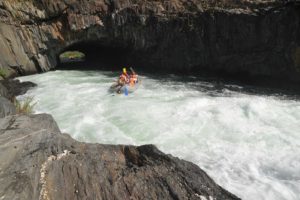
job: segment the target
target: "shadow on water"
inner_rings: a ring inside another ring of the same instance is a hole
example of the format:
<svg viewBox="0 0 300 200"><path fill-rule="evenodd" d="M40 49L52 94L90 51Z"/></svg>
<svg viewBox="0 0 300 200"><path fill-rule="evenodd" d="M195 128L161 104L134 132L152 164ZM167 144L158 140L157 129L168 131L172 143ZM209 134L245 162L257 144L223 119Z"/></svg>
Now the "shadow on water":
<svg viewBox="0 0 300 200"><path fill-rule="evenodd" d="M194 89L199 91L208 93L208 95L215 96L231 96L235 93L240 93L250 95L273 96L284 99L296 100L300 100L300 89L298 85L293 85L296 83L292 83L284 84L280 85L269 82L259 81L261 82L242 81L234 79L222 78L213 76L209 77L193 76L182 76L178 77L173 77L172 81L180 82L184 84L187 83Z"/></svg>

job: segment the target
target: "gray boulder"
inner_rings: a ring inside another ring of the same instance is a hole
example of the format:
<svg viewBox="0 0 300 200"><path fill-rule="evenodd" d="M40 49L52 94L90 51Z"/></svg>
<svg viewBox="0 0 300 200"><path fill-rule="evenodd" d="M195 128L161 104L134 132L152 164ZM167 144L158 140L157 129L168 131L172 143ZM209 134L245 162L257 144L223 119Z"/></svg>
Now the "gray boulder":
<svg viewBox="0 0 300 200"><path fill-rule="evenodd" d="M1 84L7 89L8 93L8 97L12 98L16 96L25 94L28 90L36 86L36 84L28 81L23 82L19 82L21 81L17 79L7 79L0 82L0 84Z"/></svg>
<svg viewBox="0 0 300 200"><path fill-rule="evenodd" d="M226 200L238 198L217 185L206 173L197 166L189 162L162 153L154 145L136 146L91 144L76 141L66 134L62 134L59 130L56 123L50 115L45 114L33 115L10 116L0 119L0 199L10 199L34 200L53 199L57 200L64 199L149 199L218 199Z"/></svg>

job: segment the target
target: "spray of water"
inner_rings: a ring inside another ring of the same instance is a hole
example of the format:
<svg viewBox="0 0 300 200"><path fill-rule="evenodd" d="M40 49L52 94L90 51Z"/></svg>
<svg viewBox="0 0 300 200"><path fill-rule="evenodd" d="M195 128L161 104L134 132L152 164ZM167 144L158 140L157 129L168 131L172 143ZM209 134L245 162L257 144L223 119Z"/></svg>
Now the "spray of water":
<svg viewBox="0 0 300 200"><path fill-rule="evenodd" d="M38 103L35 110L39 113L45 112L52 114L58 123L62 131L70 134L75 138L81 141L114 144L131 144L138 145L151 143L156 145L163 151L193 162L200 166L220 185L244 199L300 200L300 102L276 96L246 94L225 89L218 91L214 91L212 83L200 81L189 81L183 82L170 79L154 79L147 77L142 77L142 83L139 89L128 96L122 95L112 95L107 91L116 74L98 71L55 71L39 75L35 75L19 78L24 81L32 81L38 84L37 88L30 90L26 95L34 96Z"/></svg>

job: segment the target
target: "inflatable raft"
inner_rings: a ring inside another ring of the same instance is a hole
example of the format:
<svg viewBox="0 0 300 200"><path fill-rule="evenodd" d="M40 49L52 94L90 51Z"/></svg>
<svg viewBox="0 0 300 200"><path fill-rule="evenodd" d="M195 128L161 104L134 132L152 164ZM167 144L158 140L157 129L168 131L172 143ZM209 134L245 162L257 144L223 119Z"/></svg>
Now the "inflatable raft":
<svg viewBox="0 0 300 200"><path fill-rule="evenodd" d="M126 84L121 87L116 85L119 85L116 83L114 83L110 86L109 91L109 92L114 93L124 94L133 93L138 88L140 84L140 80L138 79L137 83L133 84L135 85Z"/></svg>

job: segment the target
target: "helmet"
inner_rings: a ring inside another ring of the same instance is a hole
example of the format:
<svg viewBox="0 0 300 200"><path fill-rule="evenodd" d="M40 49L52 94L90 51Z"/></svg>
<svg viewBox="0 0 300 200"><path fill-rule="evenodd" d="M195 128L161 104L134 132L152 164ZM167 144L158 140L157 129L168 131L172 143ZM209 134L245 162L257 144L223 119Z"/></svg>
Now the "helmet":
<svg viewBox="0 0 300 200"><path fill-rule="evenodd" d="M126 68L123 68L123 73L127 73L126 70Z"/></svg>

